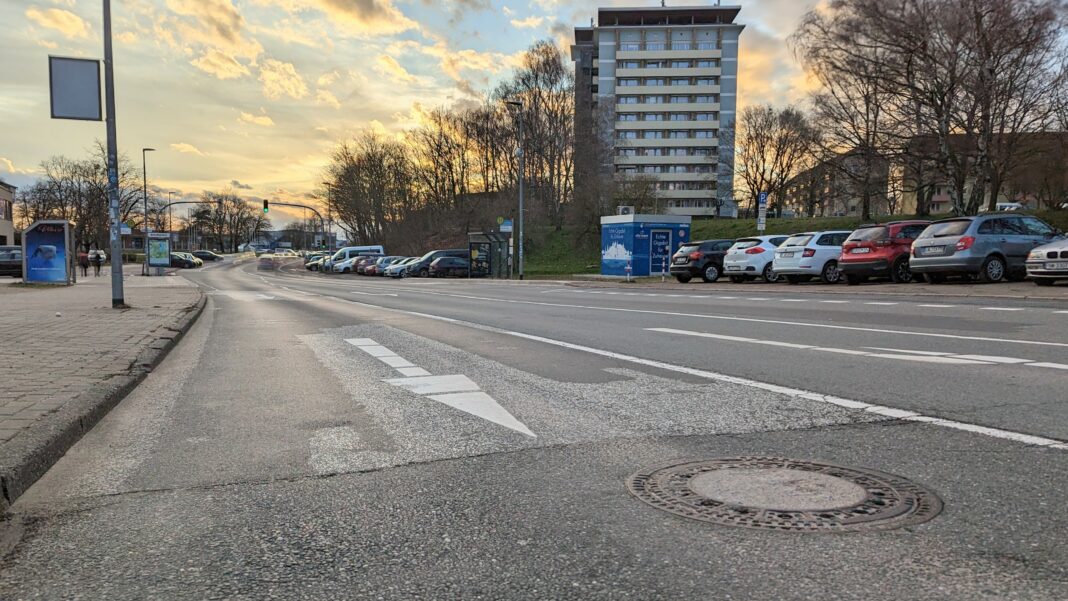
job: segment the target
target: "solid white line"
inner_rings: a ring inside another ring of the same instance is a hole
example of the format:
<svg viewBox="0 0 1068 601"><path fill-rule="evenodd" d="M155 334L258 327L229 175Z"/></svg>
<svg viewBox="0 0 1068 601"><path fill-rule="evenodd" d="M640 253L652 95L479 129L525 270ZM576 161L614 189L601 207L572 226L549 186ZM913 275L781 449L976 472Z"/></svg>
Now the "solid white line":
<svg viewBox="0 0 1068 601"><path fill-rule="evenodd" d="M1054 311L1054 313L1059 314L1068 314L1068 310L1064 310L1060 311Z"/></svg>
<svg viewBox="0 0 1068 601"><path fill-rule="evenodd" d="M874 413L885 411L910 413L902 410L819 393L772 384L749 379L652 360L533 335L460 320L356 301L346 300L346 302L367 308L425 317L471 328L520 338L668 371L765 390L771 392L851 409L862 410ZM988 427L918 414L914 414L903 419L971 432L994 438L1019 442L1030 445L1068 451L1068 442L1006 430Z"/></svg>
<svg viewBox="0 0 1068 601"><path fill-rule="evenodd" d="M863 347L874 350L887 351L895 353L905 353L917 355L944 356L954 355L953 353L947 352L923 351L878 347Z"/></svg>
<svg viewBox="0 0 1068 601"><path fill-rule="evenodd" d="M958 355L956 354L952 357L1003 364L1010 364L1031 363L1031 359L1024 359L1009 357L969 354L964 354Z"/></svg>
<svg viewBox="0 0 1068 601"><path fill-rule="evenodd" d="M1025 365L1033 367L1038 367L1068 370L1068 364L1053 363L1045 362L1038 362L1034 363L1029 363Z"/></svg>

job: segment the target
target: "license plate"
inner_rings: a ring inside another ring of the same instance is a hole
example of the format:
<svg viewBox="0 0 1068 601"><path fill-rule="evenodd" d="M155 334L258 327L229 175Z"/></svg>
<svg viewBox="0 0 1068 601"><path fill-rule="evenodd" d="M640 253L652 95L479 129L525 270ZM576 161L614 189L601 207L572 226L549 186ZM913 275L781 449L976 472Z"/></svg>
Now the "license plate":
<svg viewBox="0 0 1068 601"><path fill-rule="evenodd" d="M1044 269L1049 270L1068 270L1068 262L1048 262L1044 264Z"/></svg>
<svg viewBox="0 0 1068 601"><path fill-rule="evenodd" d="M779 253L779 257L784 258L789 258L793 257L795 253L791 252L781 252L783 253Z"/></svg>
<svg viewBox="0 0 1068 601"><path fill-rule="evenodd" d="M945 246L931 246L929 247L921 247L919 254L924 255L938 255L943 254Z"/></svg>
<svg viewBox="0 0 1068 601"><path fill-rule="evenodd" d="M858 248L853 248L850 253L857 254L863 254L870 253L870 249L866 247L862 247Z"/></svg>
<svg viewBox="0 0 1068 601"><path fill-rule="evenodd" d="M742 267L738 265L729 265L726 267L727 271L741 271Z"/></svg>
<svg viewBox="0 0 1068 601"><path fill-rule="evenodd" d="M677 264L684 264L688 262L688 258L684 257L679 257L674 259L674 263Z"/></svg>

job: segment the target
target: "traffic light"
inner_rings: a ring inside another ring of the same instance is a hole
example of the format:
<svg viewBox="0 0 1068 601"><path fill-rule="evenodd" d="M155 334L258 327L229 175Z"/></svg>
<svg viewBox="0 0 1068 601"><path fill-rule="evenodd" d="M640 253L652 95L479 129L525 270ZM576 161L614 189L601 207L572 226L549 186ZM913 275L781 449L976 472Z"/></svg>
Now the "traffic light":
<svg viewBox="0 0 1068 601"><path fill-rule="evenodd" d="M263 201L263 211L266 215L269 211L269 202L266 198Z"/></svg>

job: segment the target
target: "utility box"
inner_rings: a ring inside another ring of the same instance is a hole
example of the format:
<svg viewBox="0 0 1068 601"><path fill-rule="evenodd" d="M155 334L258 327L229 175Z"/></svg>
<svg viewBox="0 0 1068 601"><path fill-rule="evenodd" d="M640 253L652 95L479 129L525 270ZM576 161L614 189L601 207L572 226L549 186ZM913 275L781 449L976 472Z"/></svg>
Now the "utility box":
<svg viewBox="0 0 1068 601"><path fill-rule="evenodd" d="M470 277L486 277L504 279L509 278L509 261L510 233L488 231L490 232L469 232L470 272Z"/></svg>
<svg viewBox="0 0 1068 601"><path fill-rule="evenodd" d="M670 267L671 256L681 245L690 241L691 216L631 214L606 216L601 217L601 247L602 253L601 274L609 276L640 276L659 275L662 271L666 273Z"/></svg>

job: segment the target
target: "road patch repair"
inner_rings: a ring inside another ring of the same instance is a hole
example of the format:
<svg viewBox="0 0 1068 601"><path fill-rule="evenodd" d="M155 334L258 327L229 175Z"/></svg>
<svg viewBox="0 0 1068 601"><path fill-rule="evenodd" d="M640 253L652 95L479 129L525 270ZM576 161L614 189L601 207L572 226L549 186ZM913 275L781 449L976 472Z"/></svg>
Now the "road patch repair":
<svg viewBox="0 0 1068 601"><path fill-rule="evenodd" d="M638 499L656 508L683 517L729 526L807 533L860 532L894 529L930 521L941 512L943 505L936 493L902 477L875 471L807 461L765 457L738 457L674 464L635 474L627 480L627 489Z"/></svg>

